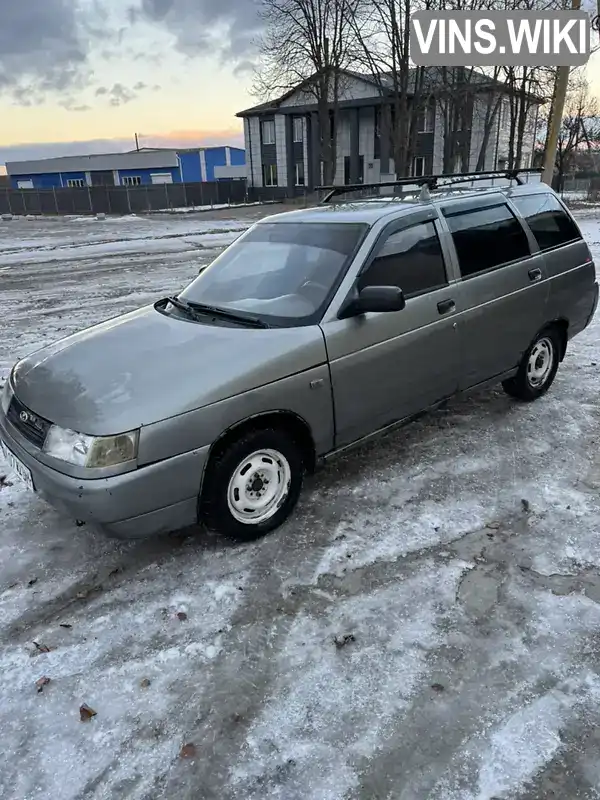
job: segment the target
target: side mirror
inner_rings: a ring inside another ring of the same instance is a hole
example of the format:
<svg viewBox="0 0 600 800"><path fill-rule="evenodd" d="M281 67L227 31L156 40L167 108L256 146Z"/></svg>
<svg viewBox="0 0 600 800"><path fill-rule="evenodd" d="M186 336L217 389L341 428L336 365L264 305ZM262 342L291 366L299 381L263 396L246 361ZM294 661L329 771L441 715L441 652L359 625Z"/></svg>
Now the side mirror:
<svg viewBox="0 0 600 800"><path fill-rule="evenodd" d="M405 306L404 294L400 288L393 286L370 286L364 288L359 292L355 290L354 296L351 296L341 309L338 318L343 319L371 312L394 312L403 310Z"/></svg>

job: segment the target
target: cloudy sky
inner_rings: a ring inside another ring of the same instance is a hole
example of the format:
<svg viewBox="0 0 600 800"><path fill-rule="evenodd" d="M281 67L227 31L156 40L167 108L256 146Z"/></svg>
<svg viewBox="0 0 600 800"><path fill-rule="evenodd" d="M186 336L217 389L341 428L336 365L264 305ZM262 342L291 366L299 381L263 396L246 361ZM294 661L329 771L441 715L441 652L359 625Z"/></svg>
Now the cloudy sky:
<svg viewBox="0 0 600 800"><path fill-rule="evenodd" d="M141 133L141 145L241 143L241 126L234 113L255 102L248 94L251 79L247 70L251 43L258 24L255 0L0 0L0 162L38 156L133 147L133 132Z"/></svg>
<svg viewBox="0 0 600 800"><path fill-rule="evenodd" d="M234 113L255 102L249 94L251 79L248 67L252 54L251 44L258 30L257 0L0 0L0 167L6 161L57 155L133 148L135 131L141 134L140 144L154 146L242 143L241 126ZM594 91L600 96L600 57L593 56L589 71ZM584 0L584 6L595 2Z"/></svg>

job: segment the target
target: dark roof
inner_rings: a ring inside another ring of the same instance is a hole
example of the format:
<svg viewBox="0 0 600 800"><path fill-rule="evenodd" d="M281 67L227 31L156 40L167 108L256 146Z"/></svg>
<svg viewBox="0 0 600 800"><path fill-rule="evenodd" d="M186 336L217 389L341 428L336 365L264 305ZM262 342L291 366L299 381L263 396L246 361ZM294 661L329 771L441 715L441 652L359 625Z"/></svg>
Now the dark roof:
<svg viewBox="0 0 600 800"><path fill-rule="evenodd" d="M373 97L389 95L393 95L394 80L391 73L384 73L376 75L349 70L341 70L340 73L374 85L376 92ZM271 111L275 113L283 102L314 80L318 73L314 74L280 96L270 101L264 102L236 113L237 118ZM477 84L475 91L482 91L494 87L507 89L502 82L476 70L471 70L469 77L469 84ZM432 91L441 84L441 68L430 67L426 69L425 85ZM530 93L530 98L540 103L545 102L545 98ZM410 71L413 84L416 78L417 70L413 68Z"/></svg>

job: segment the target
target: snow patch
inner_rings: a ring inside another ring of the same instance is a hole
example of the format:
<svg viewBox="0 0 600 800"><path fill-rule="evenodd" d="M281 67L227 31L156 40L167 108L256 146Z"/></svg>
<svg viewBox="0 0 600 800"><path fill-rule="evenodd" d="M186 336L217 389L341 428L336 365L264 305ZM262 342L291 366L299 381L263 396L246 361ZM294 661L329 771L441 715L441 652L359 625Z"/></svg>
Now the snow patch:
<svg viewBox="0 0 600 800"><path fill-rule="evenodd" d="M278 678L258 720L248 732L245 751L239 765L232 770L232 782L244 798L278 797L277 791L269 792L281 772L286 776L285 796L319 800L342 800L358 783L357 762L373 754L385 740L385 733L392 724L398 725L428 671L426 654L444 639L437 626L452 607L463 564L455 562L445 568L426 565L413 576L392 586L340 602L320 619L308 614L299 615L293 623L274 665ZM334 637L350 633L355 638L342 647L335 645Z"/></svg>
<svg viewBox="0 0 600 800"><path fill-rule="evenodd" d="M36 652L35 646L13 642L0 652L0 746L7 765L0 777L0 794L5 798L45 795L71 800L109 777L113 787L126 780L136 791L128 796L140 796L156 777L166 771L183 742L172 711L184 696L197 697L207 679L207 667L222 651L222 635L240 603L246 576L243 572L208 581L202 563L194 567L189 559L184 577L177 586L168 569L162 577L154 567L140 573L141 583L133 597L128 585L105 593L82 613L72 610L68 617L71 628L49 627L36 633L36 640L51 648L49 653ZM86 724L79 721L79 707L84 701L98 713ZM41 694L36 692L35 683L43 674L51 679ZM187 608L187 618L182 622L175 612ZM244 563L243 554L230 560ZM151 681L148 687L141 686L142 679ZM221 569L232 566L221 560Z"/></svg>

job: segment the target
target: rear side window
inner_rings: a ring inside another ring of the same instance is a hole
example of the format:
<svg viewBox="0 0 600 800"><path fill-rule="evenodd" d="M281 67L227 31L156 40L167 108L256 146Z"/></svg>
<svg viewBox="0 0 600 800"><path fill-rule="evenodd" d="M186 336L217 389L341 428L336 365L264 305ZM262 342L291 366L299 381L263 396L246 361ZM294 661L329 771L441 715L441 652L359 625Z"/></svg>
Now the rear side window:
<svg viewBox="0 0 600 800"><path fill-rule="evenodd" d="M541 250L547 250L580 239L581 236L574 223L555 196L549 192L512 198L515 205L526 220Z"/></svg>
<svg viewBox="0 0 600 800"><path fill-rule="evenodd" d="M358 286L359 290L369 286L395 286L400 288L407 297L424 293L445 286L447 282L446 272L439 240L433 222L425 222L390 235L366 271L359 278Z"/></svg>
<svg viewBox="0 0 600 800"><path fill-rule="evenodd" d="M448 216L447 221L451 231L458 257L461 275L467 277L528 256L530 252L527 236L520 222L506 205L502 204L487 208L470 210Z"/></svg>

